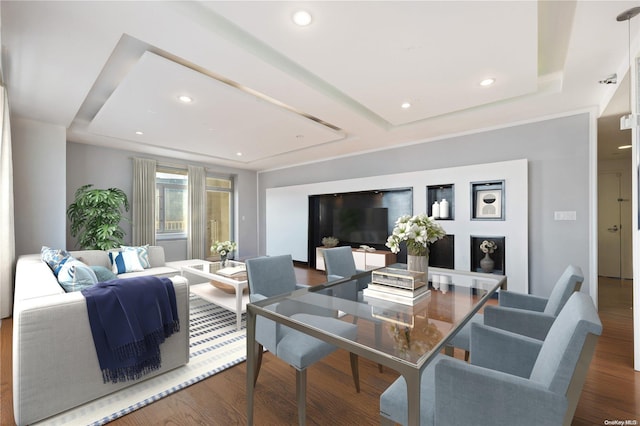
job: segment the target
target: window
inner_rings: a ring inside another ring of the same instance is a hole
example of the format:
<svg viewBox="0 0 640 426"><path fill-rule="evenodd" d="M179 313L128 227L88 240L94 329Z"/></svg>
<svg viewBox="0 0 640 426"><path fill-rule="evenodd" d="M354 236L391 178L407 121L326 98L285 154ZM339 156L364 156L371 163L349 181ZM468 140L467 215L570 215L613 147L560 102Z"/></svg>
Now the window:
<svg viewBox="0 0 640 426"><path fill-rule="evenodd" d="M231 178L211 177L206 177L206 197L207 235L205 252L215 256L217 255L209 252L211 245L216 241L234 240L233 235L233 205L232 201L233 187L233 182Z"/></svg>
<svg viewBox="0 0 640 426"><path fill-rule="evenodd" d="M156 175L156 236L157 240L168 239L186 239L189 225L188 192L188 176L186 170L172 169L164 167L157 170ZM205 254L210 254L210 246L216 241L234 240L233 233L233 181L231 177L210 176L206 177L206 217L207 235L205 241Z"/></svg>
<svg viewBox="0 0 640 426"><path fill-rule="evenodd" d="M186 171L163 169L159 169L156 173L156 235L158 239L183 239L187 237L188 221L188 196L187 187L188 179Z"/></svg>

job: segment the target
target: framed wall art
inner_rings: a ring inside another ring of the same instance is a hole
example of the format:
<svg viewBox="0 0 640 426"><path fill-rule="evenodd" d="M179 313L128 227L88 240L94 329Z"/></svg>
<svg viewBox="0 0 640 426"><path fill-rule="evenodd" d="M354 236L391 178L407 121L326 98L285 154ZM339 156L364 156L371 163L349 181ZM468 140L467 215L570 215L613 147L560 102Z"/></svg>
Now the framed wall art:
<svg viewBox="0 0 640 426"><path fill-rule="evenodd" d="M476 182L471 183L471 206L472 210L471 215L471 220L505 220L504 180L500 181Z"/></svg>

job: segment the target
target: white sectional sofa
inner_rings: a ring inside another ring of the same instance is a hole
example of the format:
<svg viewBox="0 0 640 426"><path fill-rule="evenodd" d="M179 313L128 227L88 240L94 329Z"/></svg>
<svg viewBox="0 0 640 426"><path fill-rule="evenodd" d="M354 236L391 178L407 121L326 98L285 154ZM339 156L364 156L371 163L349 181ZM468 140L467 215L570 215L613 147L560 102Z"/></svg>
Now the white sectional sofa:
<svg viewBox="0 0 640 426"><path fill-rule="evenodd" d="M33 423L139 382L104 383L91 333L85 299L80 291L65 293L47 264L41 260L40 254L20 256L16 269L13 323L13 401L15 422L20 425ZM162 365L159 370L145 376L142 380L158 375L187 363L189 359L189 294L188 281L179 275L179 262L175 262L173 267L165 264L163 248L151 246L149 250L149 260L152 267L140 272L121 274L119 278L141 275L169 276L174 284L181 330L168 338L161 346ZM111 266L107 253L99 250L71 251L72 256L90 265Z"/></svg>

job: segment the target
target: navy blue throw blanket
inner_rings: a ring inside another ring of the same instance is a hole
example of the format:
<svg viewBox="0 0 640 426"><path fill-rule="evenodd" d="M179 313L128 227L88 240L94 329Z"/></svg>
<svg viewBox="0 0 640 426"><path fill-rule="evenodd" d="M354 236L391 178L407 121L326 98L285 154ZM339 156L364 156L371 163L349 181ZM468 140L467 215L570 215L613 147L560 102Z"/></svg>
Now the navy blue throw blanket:
<svg viewBox="0 0 640 426"><path fill-rule="evenodd" d="M170 279L149 276L121 279L116 279L96 284L81 291L86 299L90 325L104 382L119 382L138 379L149 372L159 369L161 362L159 345L168 337L179 330L179 324L174 286Z"/></svg>

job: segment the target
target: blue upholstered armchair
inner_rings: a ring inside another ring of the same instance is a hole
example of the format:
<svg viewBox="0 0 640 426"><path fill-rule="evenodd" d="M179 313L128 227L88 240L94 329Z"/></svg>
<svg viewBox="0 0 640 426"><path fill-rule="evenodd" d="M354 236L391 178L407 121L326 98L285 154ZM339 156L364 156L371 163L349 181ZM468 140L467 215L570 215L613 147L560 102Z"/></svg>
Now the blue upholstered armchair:
<svg viewBox="0 0 640 426"><path fill-rule="evenodd" d="M590 296L575 291L552 325L544 341L475 323L471 327L471 362L467 363L444 355L438 355L424 370L421 379L420 425L456 425L493 426L503 424L516 424L521 426L570 425L573 417L602 326ZM381 395L380 404L381 424L407 423L407 394L405 381L401 376Z"/></svg>
<svg viewBox="0 0 640 426"><path fill-rule="evenodd" d="M334 351L336 347L306 334L282 325L259 315L256 320L256 340L259 344L258 361L254 380L257 381L262 359L263 347L279 358L296 368L296 389L299 423L304 425L306 414L306 368ZM291 255L261 257L247 260L246 265L251 302L255 302L266 298L291 292L304 286L297 284ZM307 312L296 313L294 304L281 304L277 309L285 309L290 317L350 339L355 339L357 332L357 326L333 318L335 311L319 309L311 314ZM351 367L356 391L359 393L358 356L351 353Z"/></svg>
<svg viewBox="0 0 640 426"><path fill-rule="evenodd" d="M503 291L499 292L499 306L485 306L484 314L476 314L468 324L449 341L449 348L454 347L465 350L467 359L470 345L470 333L472 322L480 323L541 340L545 338L552 324L573 292L580 290L584 278L581 270L578 266L569 265L557 281L549 297L545 298L533 295ZM447 353L452 354L452 349L448 349Z"/></svg>

